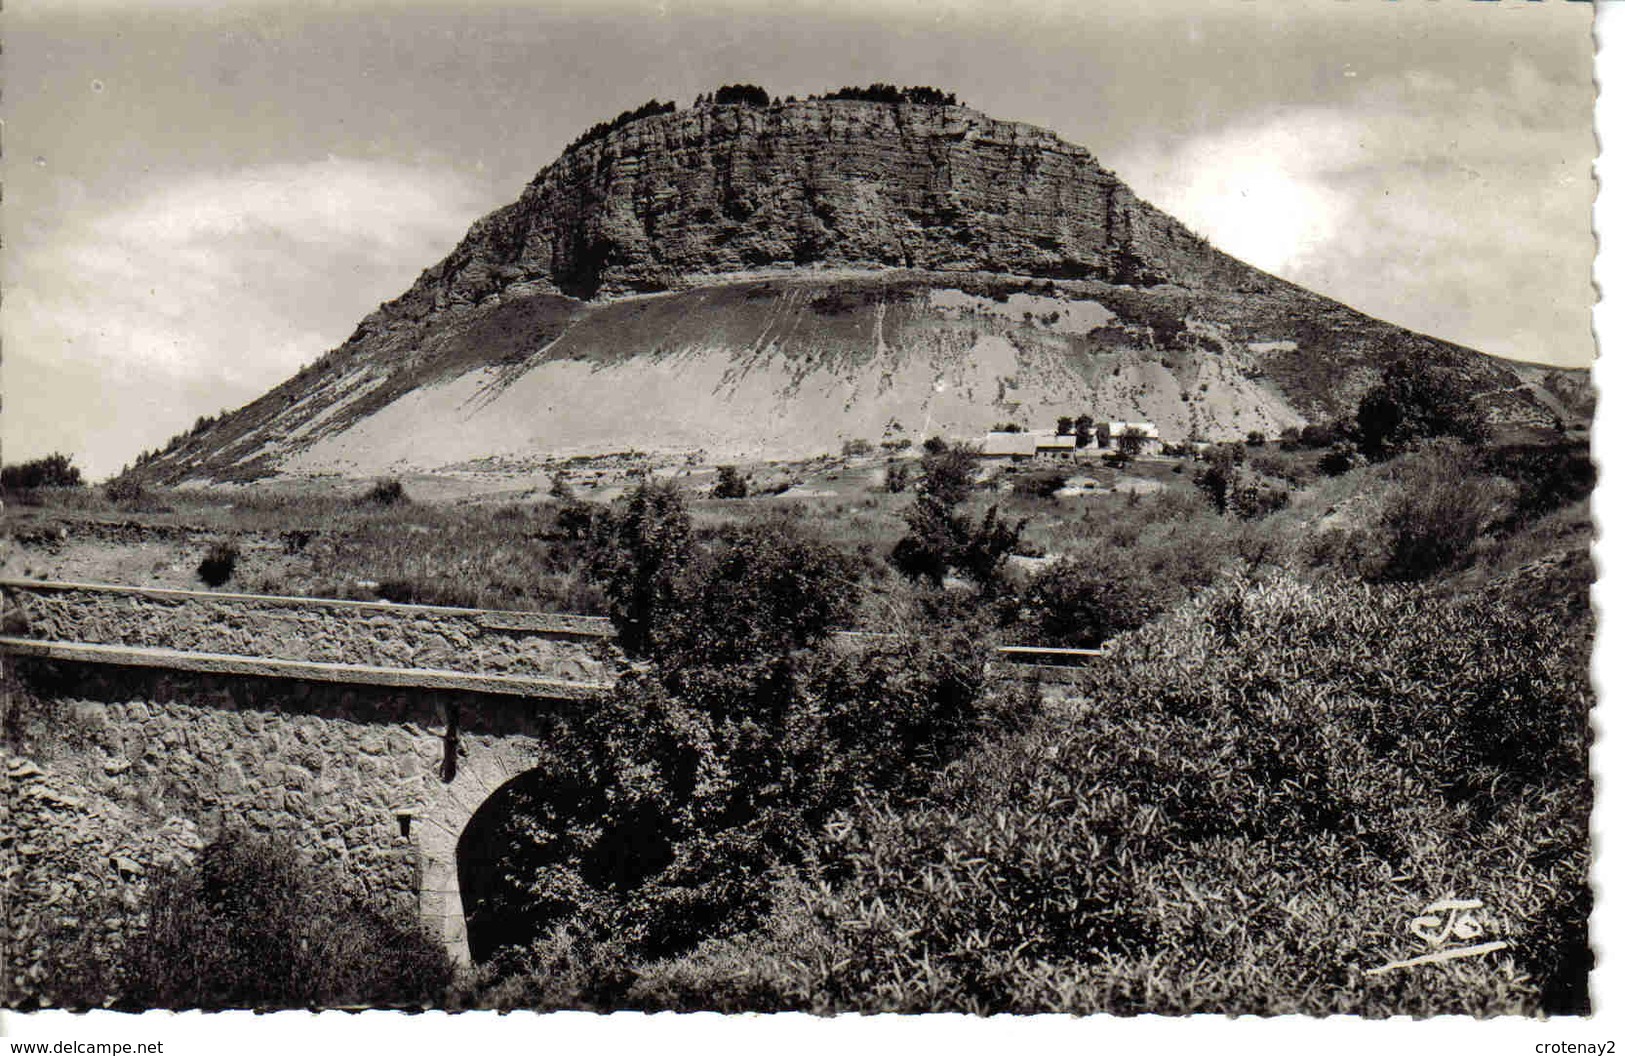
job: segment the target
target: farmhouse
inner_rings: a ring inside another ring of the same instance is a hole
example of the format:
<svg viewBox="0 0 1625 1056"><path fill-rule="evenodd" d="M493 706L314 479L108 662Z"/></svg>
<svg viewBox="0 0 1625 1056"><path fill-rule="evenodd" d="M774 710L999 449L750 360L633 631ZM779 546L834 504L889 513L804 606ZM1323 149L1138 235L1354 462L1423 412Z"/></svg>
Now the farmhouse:
<svg viewBox="0 0 1625 1056"><path fill-rule="evenodd" d="M1161 450L1162 443L1156 423L1146 422L1113 421L1096 423L1094 437L1096 445L1101 450L1124 451L1124 438L1130 438L1131 447L1137 436L1139 445L1139 453L1154 453Z"/></svg>
<svg viewBox="0 0 1625 1056"><path fill-rule="evenodd" d="M1035 434L1025 433L991 432L984 439L981 452L983 457L992 459L1003 458L1012 461L1025 461L1033 458L1037 450Z"/></svg>

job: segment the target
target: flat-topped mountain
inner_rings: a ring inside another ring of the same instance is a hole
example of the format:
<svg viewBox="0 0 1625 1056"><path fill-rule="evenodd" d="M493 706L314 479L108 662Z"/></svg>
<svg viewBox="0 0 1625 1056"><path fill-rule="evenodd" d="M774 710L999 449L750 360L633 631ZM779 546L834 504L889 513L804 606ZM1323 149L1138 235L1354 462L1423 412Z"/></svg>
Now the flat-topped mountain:
<svg viewBox="0 0 1625 1056"><path fill-rule="evenodd" d="M1231 439L1346 413L1392 357L1424 357L1460 375L1499 420L1571 418L1587 390L1572 375L1495 359L1369 318L1232 259L1138 197L1084 149L1033 126L995 120L959 105L826 99L752 105L705 103L609 123L584 136L535 177L515 202L479 220L446 259L426 270L408 292L369 315L345 343L257 401L190 434L139 469L152 480L244 479L278 473L423 471L482 458L530 460L621 451L697 453L716 459L799 457L837 450L845 440L979 435L997 420L1047 426L1060 414L1156 421L1164 438Z"/></svg>

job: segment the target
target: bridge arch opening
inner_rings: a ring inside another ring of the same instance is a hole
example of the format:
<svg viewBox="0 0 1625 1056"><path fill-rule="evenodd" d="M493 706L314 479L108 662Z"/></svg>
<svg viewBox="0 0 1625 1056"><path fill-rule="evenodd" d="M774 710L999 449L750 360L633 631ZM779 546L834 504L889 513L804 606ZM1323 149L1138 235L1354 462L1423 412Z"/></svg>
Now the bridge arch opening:
<svg viewBox="0 0 1625 1056"><path fill-rule="evenodd" d="M475 810L456 842L456 873L470 959L483 964L506 950L525 950L557 925L580 914L589 920L602 918L624 894L668 865L673 857L670 822L652 807L616 811L582 767L542 767L517 775L500 786Z"/></svg>

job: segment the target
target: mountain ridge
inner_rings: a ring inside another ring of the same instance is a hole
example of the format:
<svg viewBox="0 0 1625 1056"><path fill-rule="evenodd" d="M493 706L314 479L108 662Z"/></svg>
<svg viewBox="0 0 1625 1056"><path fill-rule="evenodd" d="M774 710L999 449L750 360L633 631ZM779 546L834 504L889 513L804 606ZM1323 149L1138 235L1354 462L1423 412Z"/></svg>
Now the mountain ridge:
<svg viewBox="0 0 1625 1056"><path fill-rule="evenodd" d="M958 105L812 100L758 106L707 104L635 119L572 145L528 183L517 200L478 219L456 247L401 295L368 315L345 343L276 389L147 462L144 474L165 481L243 479L282 472L375 473L450 464L484 456L544 458L603 449L794 457L837 449L843 440L917 429L909 420L934 421L948 435L975 435L996 417L1094 411L1097 418L1156 414L1169 438L1233 439L1344 414L1394 356L1424 356L1461 377L1501 421L1549 421L1574 399L1547 389L1546 374L1377 321L1230 257L1138 197L1084 149L1036 126L1000 121ZM612 419L606 427L560 400L586 401ZM1026 298L1021 315L1005 311L1011 297Z"/></svg>

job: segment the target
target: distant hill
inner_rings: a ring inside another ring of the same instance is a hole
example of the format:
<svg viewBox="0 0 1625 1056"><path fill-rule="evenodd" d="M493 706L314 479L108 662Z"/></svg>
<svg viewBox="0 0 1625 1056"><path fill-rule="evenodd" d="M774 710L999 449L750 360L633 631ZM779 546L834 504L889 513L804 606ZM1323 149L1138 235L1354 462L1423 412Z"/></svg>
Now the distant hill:
<svg viewBox="0 0 1625 1056"><path fill-rule="evenodd" d="M1372 319L1233 259L1137 197L1087 151L1034 126L998 121L958 105L845 98L776 103L730 89L683 111L654 102L589 131L527 186L518 201L479 220L449 256L364 320L348 341L258 400L186 436L136 471L154 482L239 480L284 473L425 471L484 457L530 460L634 450L724 459L803 457L838 450L845 440L979 435L997 419L1046 426L1062 415L1153 420L1166 438L1234 439L1346 413L1393 357L1426 358L1458 375L1497 421L1542 423L1590 416L1587 374L1510 363Z"/></svg>

